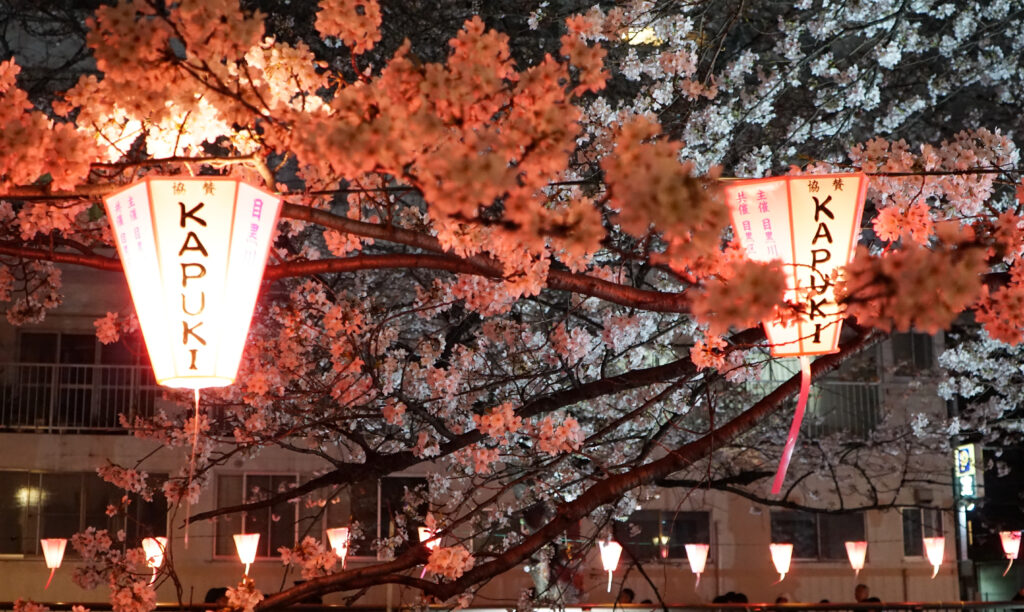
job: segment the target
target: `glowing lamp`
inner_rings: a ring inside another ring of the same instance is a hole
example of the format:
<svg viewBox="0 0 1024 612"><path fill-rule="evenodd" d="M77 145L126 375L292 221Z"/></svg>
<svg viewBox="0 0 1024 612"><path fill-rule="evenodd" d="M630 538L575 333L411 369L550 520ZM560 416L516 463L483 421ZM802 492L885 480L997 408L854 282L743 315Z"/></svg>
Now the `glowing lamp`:
<svg viewBox="0 0 1024 612"><path fill-rule="evenodd" d="M867 541L846 541L845 545L851 566L855 571L855 576L859 576L859 572L864 566L866 557Z"/></svg>
<svg viewBox="0 0 1024 612"><path fill-rule="evenodd" d="M685 547L687 557L691 570L696 576L695 589L699 586L700 579L701 575L704 571L709 550L709 544L686 544Z"/></svg>
<svg viewBox="0 0 1024 612"><path fill-rule="evenodd" d="M51 538L40 540L47 568L51 570L44 589L48 589L57 568L61 566L67 542L67 539L61 538Z"/></svg>
<svg viewBox="0 0 1024 612"><path fill-rule="evenodd" d="M779 582L783 581L789 570L792 556L793 544L789 543L770 543L770 549L771 557L776 570L780 575Z"/></svg>
<svg viewBox="0 0 1024 612"><path fill-rule="evenodd" d="M238 368L281 205L281 199L233 178L204 176L200 177L148 177L106 197L104 203L158 384L170 387L195 389L232 384Z"/></svg>
<svg viewBox="0 0 1024 612"><path fill-rule="evenodd" d="M727 182L724 187L736 237L750 260L761 262L780 261L786 276L786 301L800 307L797 316L764 322L772 356L800 358L802 378L798 404L772 489L773 494L779 494L790 461L809 394L810 378L810 356L837 352L844 311L834 296L834 275L852 259L859 232L868 180L864 173L791 176Z"/></svg>
<svg viewBox="0 0 1024 612"><path fill-rule="evenodd" d="M347 527L331 528L326 531L331 546L335 553L342 561L342 567L345 568L346 560L348 552L350 535Z"/></svg>
<svg viewBox="0 0 1024 612"><path fill-rule="evenodd" d="M436 530L421 525L418 529L418 535L420 542L425 544L428 549L432 551L438 548L440 544L440 539L436 537ZM425 565L421 573L421 579L426 574L426 567Z"/></svg>
<svg viewBox="0 0 1024 612"><path fill-rule="evenodd" d="M613 573L617 567L622 551L622 546L618 543L612 540L598 542L603 569L608 572L608 592L610 592L612 581Z"/></svg>
<svg viewBox="0 0 1024 612"><path fill-rule="evenodd" d="M168 538L160 536L161 537L151 537L143 539L142 543L142 547L146 556L146 562L147 566L153 569L153 574L149 584L155 582L159 568L162 566L168 541Z"/></svg>
<svg viewBox="0 0 1024 612"><path fill-rule="evenodd" d="M943 560L945 544L945 538L941 536L936 537L923 537L924 550L927 558L933 569L932 579L936 577Z"/></svg>
<svg viewBox="0 0 1024 612"><path fill-rule="evenodd" d="M1014 531L999 531L1002 548L1005 555L1009 562L1003 576L1007 574L1014 560L1018 558L1021 542L1021 536L1022 534L1020 530Z"/></svg>
<svg viewBox="0 0 1024 612"><path fill-rule="evenodd" d="M260 537L259 533L244 534L234 534L233 537L238 555L240 560L245 566L245 576L248 576L248 572L251 564L255 561Z"/></svg>

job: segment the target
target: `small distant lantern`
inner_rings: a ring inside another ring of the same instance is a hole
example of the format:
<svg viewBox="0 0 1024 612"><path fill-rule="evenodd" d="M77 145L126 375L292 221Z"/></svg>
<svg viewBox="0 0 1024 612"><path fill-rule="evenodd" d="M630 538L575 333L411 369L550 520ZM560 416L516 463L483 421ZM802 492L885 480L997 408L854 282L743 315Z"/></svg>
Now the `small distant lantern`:
<svg viewBox="0 0 1024 612"><path fill-rule="evenodd" d="M685 544L685 548L687 557L691 570L696 576L695 589L699 586L701 575L704 572L709 550L709 544Z"/></svg>
<svg viewBox="0 0 1024 612"><path fill-rule="evenodd" d="M932 579L936 577L943 560L945 545L945 539L942 535L937 537L923 537L923 544L926 557L933 568Z"/></svg>
<svg viewBox="0 0 1024 612"><path fill-rule="evenodd" d="M425 545L430 551L437 549L440 544L440 539L436 537L436 530L421 525L418 529L418 536L421 543L425 543ZM426 567L425 565L421 573L421 579L426 574Z"/></svg>
<svg viewBox="0 0 1024 612"><path fill-rule="evenodd" d="M339 527L326 530L329 542L336 555L341 559L343 569L345 568L349 545L349 528L345 527Z"/></svg>
<svg viewBox="0 0 1024 612"><path fill-rule="evenodd" d="M614 540L598 541L602 564L603 568L608 572L608 585L607 589L610 593L613 577L613 573L617 567L622 551L622 546Z"/></svg>
<svg viewBox="0 0 1024 612"><path fill-rule="evenodd" d="M778 582L782 582L789 570L790 566L793 548L793 543L771 543L770 546L771 557L776 570L780 575Z"/></svg>
<svg viewBox="0 0 1024 612"><path fill-rule="evenodd" d="M661 559L667 559L669 554L668 544L670 540L669 536L665 535L659 535L652 538L653 545L658 548Z"/></svg>
<svg viewBox="0 0 1024 612"><path fill-rule="evenodd" d="M749 259L760 262L781 261L786 275L786 301L802 305L802 313L794 321L766 321L764 325L773 357L800 357L802 380L797 407L771 493L779 494L791 458L809 394L810 378L810 356L836 352L844 313L834 296L834 274L851 260L859 232L868 181L863 173L804 175L725 182L724 188L737 238Z"/></svg>
<svg viewBox="0 0 1024 612"><path fill-rule="evenodd" d="M1005 577L1012 566L1013 561L1018 558L1020 549L1022 532L1019 529L1014 531L999 531L1002 548L1005 555L1009 562L1006 569L1003 573Z"/></svg>
<svg viewBox="0 0 1024 612"><path fill-rule="evenodd" d="M845 544L851 566L855 571L855 577L859 576L859 572L864 566L866 558L867 541L846 541Z"/></svg>
<svg viewBox="0 0 1024 612"><path fill-rule="evenodd" d="M238 555L241 562L245 567L244 575L248 577L248 572L251 565L255 560L258 548L260 537L259 533L244 533L240 534L234 534L233 537Z"/></svg>
<svg viewBox="0 0 1024 612"><path fill-rule="evenodd" d="M281 205L281 199L238 180L224 177L203 176L199 177L148 177L104 198L105 205L157 382L167 387L197 389L232 384L238 368Z"/></svg>
<svg viewBox="0 0 1024 612"><path fill-rule="evenodd" d="M61 566L67 542L67 539L61 538L51 538L40 540L47 568L51 570L49 577L43 590L49 587L55 574L55 570Z"/></svg>
<svg viewBox="0 0 1024 612"><path fill-rule="evenodd" d="M142 545L146 559L147 566L153 569L153 574L149 584L155 582L158 572L164 561L165 553L168 542L168 537L157 536L159 537L149 537L142 540Z"/></svg>

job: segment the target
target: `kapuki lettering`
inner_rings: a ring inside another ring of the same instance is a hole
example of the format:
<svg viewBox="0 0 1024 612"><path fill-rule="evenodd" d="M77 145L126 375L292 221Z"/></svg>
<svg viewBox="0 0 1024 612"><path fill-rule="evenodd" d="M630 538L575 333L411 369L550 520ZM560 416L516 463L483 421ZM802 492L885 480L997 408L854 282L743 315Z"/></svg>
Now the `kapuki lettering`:
<svg viewBox="0 0 1024 612"><path fill-rule="evenodd" d="M184 202L179 202L180 214L180 228L189 229L178 253L181 269L181 280L182 344L190 353L190 370L198 370L199 350L207 344L205 339L197 332L203 324L203 320L195 320L204 314L206 305L205 292L197 281L207 276L205 262L209 255L198 232L207 226L206 220L198 216L205 204L201 202L188 210Z"/></svg>

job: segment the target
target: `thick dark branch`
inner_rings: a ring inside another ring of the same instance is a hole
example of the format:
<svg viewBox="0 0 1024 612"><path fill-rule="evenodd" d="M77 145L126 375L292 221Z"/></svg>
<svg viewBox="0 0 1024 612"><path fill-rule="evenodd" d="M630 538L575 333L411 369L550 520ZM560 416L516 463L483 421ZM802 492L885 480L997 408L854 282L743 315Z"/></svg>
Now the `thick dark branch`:
<svg viewBox="0 0 1024 612"><path fill-rule="evenodd" d="M711 452L751 429L764 419L781 408L787 398L795 394L800 387L800 375L797 374L729 422L699 439L672 451L664 457L650 463L610 477L598 482L573 501L561 505L552 519L517 545L488 561L472 568L457 580L436 585L432 583L425 591L443 601L455 596L520 564L575 523L584 518L601 506L614 501L630 490L642 485L654 483L709 456ZM263 602L260 607L281 606L296 603L304 597L315 593L320 594L353 588L352 578L346 573L317 578L317 590L289 590ZM853 340L844 345L838 353L821 357L812 364L812 377L819 377L836 369L845 359L882 337L872 331L862 330ZM377 584L394 581L394 577L381 577ZM402 582L409 583L407 576Z"/></svg>
<svg viewBox="0 0 1024 612"><path fill-rule="evenodd" d="M14 246L9 243L0 243L0 255L6 255L36 260L40 260L79 265L109 271L121 271L122 267L119 259L108 257L66 252L19 246Z"/></svg>
<svg viewBox="0 0 1024 612"><path fill-rule="evenodd" d="M528 418L547 413L579 402L671 380L693 376L697 371L688 357L659 366L636 370L586 383L578 387L555 392L528 402L516 411L517 416ZM378 457L361 464L348 464L305 482L297 487L260 500L198 513L189 519L195 521L210 519L218 516L269 507L292 500L324 487L349 484L407 469L424 461L408 450ZM482 440L485 436L475 429L458 436L440 446L440 455L445 456ZM737 334L730 339L731 343L746 345L763 338L763 333L760 328L753 328Z"/></svg>

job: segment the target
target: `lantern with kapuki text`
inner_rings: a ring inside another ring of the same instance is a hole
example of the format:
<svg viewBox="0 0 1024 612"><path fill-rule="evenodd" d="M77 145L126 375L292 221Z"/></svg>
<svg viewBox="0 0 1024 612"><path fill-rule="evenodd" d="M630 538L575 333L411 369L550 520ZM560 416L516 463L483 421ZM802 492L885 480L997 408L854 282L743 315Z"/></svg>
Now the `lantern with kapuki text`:
<svg viewBox="0 0 1024 612"><path fill-rule="evenodd" d="M730 210L736 238L750 260L761 262L781 261L786 278L786 301L799 306L796 314L783 320L766 321L764 325L773 357L800 357L802 379L797 408L772 489L773 494L779 494L793 450L809 392L810 378L809 356L836 352L844 313L835 298L834 288L837 274L852 258L858 237L868 181L863 173L788 176L760 179L727 181L723 187Z"/></svg>
<svg viewBox="0 0 1024 612"><path fill-rule="evenodd" d="M106 210L158 384L171 387L195 389L231 385L236 375L281 206L281 199L234 178L204 176L196 177L148 177L104 198Z"/></svg>

